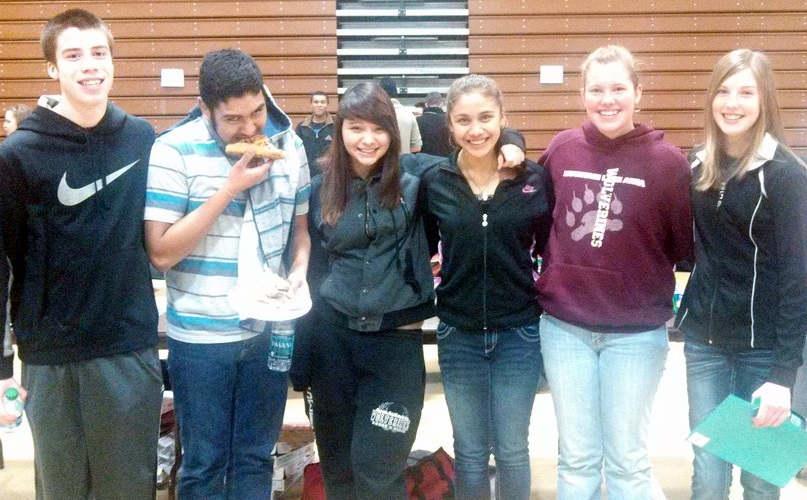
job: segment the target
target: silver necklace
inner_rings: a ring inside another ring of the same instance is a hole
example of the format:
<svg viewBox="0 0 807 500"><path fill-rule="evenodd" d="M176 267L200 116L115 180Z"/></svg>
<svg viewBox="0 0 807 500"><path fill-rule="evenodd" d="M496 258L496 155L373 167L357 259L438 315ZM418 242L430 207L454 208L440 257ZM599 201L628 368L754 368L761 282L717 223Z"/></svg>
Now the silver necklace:
<svg viewBox="0 0 807 500"><path fill-rule="evenodd" d="M468 169L460 167L461 172L468 182L474 193L481 200L485 200L489 198L487 191L491 184L498 171L497 169L492 172L488 178L484 186L480 189L479 185L473 180Z"/></svg>

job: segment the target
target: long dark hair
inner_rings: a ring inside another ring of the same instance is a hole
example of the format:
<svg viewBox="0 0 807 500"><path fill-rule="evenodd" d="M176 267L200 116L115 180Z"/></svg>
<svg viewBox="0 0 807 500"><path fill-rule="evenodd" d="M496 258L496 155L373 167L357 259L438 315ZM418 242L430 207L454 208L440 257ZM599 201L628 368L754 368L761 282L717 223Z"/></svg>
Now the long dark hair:
<svg viewBox="0 0 807 500"><path fill-rule="evenodd" d="M354 176L352 168L352 160L345 148L342 132L343 122L347 119L368 121L379 126L389 134L390 141L388 150L381 158L374 169L381 172L379 195L381 206L388 209L395 209L400 203L402 193L400 183L399 156L401 142L395 110L389 96L376 82L362 82L349 89L342 98L334 122L334 138L331 146L321 161L323 180L321 191L322 217L324 222L332 225L336 223L344 211L350 197L351 181Z"/></svg>

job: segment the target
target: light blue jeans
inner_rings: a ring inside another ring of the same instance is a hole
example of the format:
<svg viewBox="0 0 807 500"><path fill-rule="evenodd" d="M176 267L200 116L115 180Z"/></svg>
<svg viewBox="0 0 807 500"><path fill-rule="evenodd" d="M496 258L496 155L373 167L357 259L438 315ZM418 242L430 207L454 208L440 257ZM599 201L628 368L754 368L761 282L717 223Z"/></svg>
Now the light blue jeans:
<svg viewBox="0 0 807 500"><path fill-rule="evenodd" d="M690 427L694 428L721 402L731 393L749 401L753 392L766 382L773 364L774 354L772 350L752 350L736 353L730 352L717 347L687 339L684 348L686 361ZM724 500L729 498L729 491L732 481L732 465L694 445L692 500ZM779 488L746 471L741 471L740 479L745 499L768 500L778 499L780 495Z"/></svg>
<svg viewBox="0 0 807 500"><path fill-rule="evenodd" d="M599 499L603 472L609 499L652 499L651 468L647 447L647 435L652 404L665 364L668 348L668 338L665 326L649 331L637 333L599 333L575 326L544 313L541 322L541 343L547 377L555 408L559 435L558 500L573 500Z"/></svg>
<svg viewBox="0 0 807 500"><path fill-rule="evenodd" d="M447 404L453 428L454 442L456 499L461 500L486 500L490 498L490 481L488 475L488 462L492 451L496 462L496 497L505 500L530 500L531 476L528 442L529 425L542 366L538 322L527 326L485 333L469 333L440 322L437 330L438 356Z"/></svg>

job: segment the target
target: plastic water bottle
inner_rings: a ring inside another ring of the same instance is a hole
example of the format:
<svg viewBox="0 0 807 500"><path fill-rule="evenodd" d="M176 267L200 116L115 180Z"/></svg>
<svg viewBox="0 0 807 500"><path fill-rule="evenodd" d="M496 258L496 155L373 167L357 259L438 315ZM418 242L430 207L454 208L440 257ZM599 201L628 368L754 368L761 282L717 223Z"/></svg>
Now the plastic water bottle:
<svg viewBox="0 0 807 500"><path fill-rule="evenodd" d="M791 411L791 415L788 420L794 425L802 430L807 430L807 420L802 416L794 411Z"/></svg>
<svg viewBox="0 0 807 500"><path fill-rule="evenodd" d="M3 409L6 414L15 416L17 417L15 422L11 424L5 424L1 427L7 432L11 432L21 425L24 406L24 403L20 397L17 388L8 388L5 392L3 398Z"/></svg>
<svg viewBox="0 0 807 500"><path fill-rule="evenodd" d="M291 365L294 344L295 328L295 323L293 320L273 322L270 350L267 365L269 369L276 371L284 372L288 371Z"/></svg>

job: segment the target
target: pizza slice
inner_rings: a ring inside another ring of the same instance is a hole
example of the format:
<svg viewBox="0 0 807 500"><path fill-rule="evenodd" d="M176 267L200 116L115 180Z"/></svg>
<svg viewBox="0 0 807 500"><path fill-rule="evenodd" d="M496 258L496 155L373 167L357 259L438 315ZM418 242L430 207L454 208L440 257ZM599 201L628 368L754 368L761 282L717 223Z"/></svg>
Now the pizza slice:
<svg viewBox="0 0 807 500"><path fill-rule="evenodd" d="M258 134L238 142L226 145L225 152L227 155L241 156L248 151L254 151L256 157L268 159L281 159L285 157L285 152L273 146L266 135Z"/></svg>

